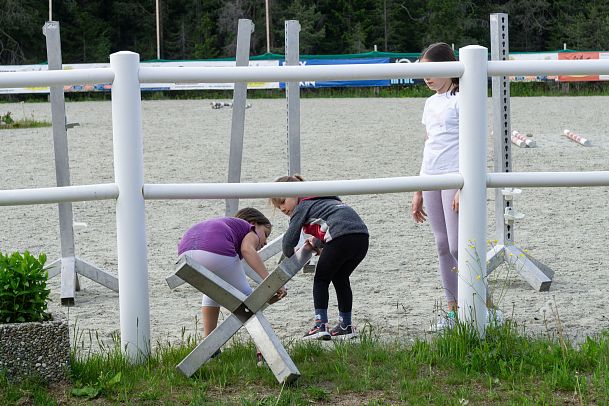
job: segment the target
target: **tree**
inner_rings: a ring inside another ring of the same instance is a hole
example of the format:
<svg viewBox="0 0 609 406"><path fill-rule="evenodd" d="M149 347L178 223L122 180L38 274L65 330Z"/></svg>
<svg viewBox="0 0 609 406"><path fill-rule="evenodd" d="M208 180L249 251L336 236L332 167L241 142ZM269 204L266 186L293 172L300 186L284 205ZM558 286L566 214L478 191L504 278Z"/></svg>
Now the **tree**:
<svg viewBox="0 0 609 406"><path fill-rule="evenodd" d="M39 63L43 54L44 56L45 42L42 32L42 28L46 19L44 13L44 9L39 5L42 3L34 0L2 0L0 7L0 64L15 65L27 63Z"/></svg>

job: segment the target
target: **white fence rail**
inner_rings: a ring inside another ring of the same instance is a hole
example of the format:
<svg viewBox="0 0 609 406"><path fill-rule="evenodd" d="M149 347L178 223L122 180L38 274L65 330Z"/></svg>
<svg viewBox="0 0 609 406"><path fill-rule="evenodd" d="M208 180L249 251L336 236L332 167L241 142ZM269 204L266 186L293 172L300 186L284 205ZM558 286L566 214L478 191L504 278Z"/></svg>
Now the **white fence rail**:
<svg viewBox="0 0 609 406"><path fill-rule="evenodd" d="M192 68L139 68L139 55L128 52L111 54L111 68L63 71L50 71L19 73L0 73L0 87L10 87L113 83L112 89L115 184L92 185L0 191L0 205L38 204L71 201L117 199L117 229L121 346L132 360L150 354L150 324L144 199L246 198L314 194L318 195L384 193L451 188L462 188L459 234L459 302L463 319L476 322L482 335L486 316L484 279L475 276L486 275L486 262L471 260L486 256L486 187L591 186L609 186L609 171L595 172L486 173L486 130L487 76L550 74L609 74L609 60L575 61L487 61L487 49L477 46L460 48L460 62L370 65ZM213 83L263 81L299 81L357 79L417 78L424 77L460 77L460 134L460 174L352 180L309 182L298 184L253 183L247 184L144 184L140 82L208 82Z"/></svg>

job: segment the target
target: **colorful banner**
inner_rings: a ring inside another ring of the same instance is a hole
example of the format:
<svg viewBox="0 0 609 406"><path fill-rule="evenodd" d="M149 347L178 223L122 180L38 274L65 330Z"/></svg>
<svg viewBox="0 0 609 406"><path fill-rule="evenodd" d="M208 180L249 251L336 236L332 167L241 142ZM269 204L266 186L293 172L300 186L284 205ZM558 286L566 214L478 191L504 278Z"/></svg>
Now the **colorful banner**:
<svg viewBox="0 0 609 406"><path fill-rule="evenodd" d="M140 88L144 91L167 90L232 90L234 87L234 83L142 83ZM175 62L141 62L140 67L228 67L235 66L235 61L179 61ZM112 85L108 83L106 84L64 86L64 92L84 92L109 91ZM17 72L40 71L47 70L47 65L0 65L0 72ZM0 88L0 94L37 93L49 93L49 87L28 87L24 88ZM102 68L110 68L110 63L99 63L95 64L63 64L63 70ZM252 82L248 84L248 89L270 89L279 87L279 82ZM259 61L250 61L249 66L278 66L279 61L275 60L263 60Z"/></svg>
<svg viewBox="0 0 609 406"><path fill-rule="evenodd" d="M420 83L424 82L420 79L402 78L404 79L391 79L391 85L409 85L417 83ZM416 63L419 59L415 57L403 57L401 58L393 58L392 63Z"/></svg>
<svg viewBox="0 0 609 406"><path fill-rule="evenodd" d="M509 54L509 60L524 60L522 61L531 60L558 60L558 52L553 52L551 53L537 53ZM519 82L554 81L558 80L556 75L542 75L540 76L510 76L510 81Z"/></svg>
<svg viewBox="0 0 609 406"><path fill-rule="evenodd" d="M558 60L594 60L599 59L599 52L571 52L567 53L558 53ZM600 80L599 75L558 75L558 81L566 81L570 82L575 81L596 81Z"/></svg>
<svg viewBox="0 0 609 406"><path fill-rule="evenodd" d="M367 87L390 86L392 82L388 79L384 79L382 80L359 80L337 81L310 81L300 82L300 88L306 88L340 87ZM314 59L302 60L298 63L302 66L309 65L333 65L356 64L372 64L389 63L389 58L363 58L361 59ZM285 82L281 82L279 87L283 89L285 88ZM280 60L281 64L285 66L285 60Z"/></svg>

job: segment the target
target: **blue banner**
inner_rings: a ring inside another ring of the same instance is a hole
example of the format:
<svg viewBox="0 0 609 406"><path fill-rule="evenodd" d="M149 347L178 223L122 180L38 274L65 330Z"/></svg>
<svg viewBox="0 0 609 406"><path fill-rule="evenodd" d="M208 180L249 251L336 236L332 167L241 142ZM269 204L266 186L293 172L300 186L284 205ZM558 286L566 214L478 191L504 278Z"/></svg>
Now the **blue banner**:
<svg viewBox="0 0 609 406"><path fill-rule="evenodd" d="M314 81L300 82L300 88L342 87L366 87L391 86L391 82L388 78L383 80L361 80L339 81ZM300 65L333 65L356 64L368 64L391 63L389 58L363 58L361 59L312 59L300 61ZM285 89L285 82L280 82L280 88ZM285 60L280 60L280 65L285 65Z"/></svg>

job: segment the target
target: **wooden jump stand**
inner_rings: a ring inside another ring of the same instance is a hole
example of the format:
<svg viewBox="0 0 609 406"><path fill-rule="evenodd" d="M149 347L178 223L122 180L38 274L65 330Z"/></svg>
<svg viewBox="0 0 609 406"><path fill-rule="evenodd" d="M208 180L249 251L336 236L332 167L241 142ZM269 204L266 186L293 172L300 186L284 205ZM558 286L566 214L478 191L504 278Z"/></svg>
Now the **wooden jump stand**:
<svg viewBox="0 0 609 406"><path fill-rule="evenodd" d="M269 299L297 273L311 257L311 251L303 248L298 251L291 257L281 262L274 271L257 286L249 296L247 296L193 260L186 253L178 262L175 276L185 281L232 313L215 329L186 357L178 364L177 369L188 377L192 376L200 367L210 360L212 355L223 345L244 325L279 383L289 383L297 379L301 374L283 346L263 313Z"/></svg>
<svg viewBox="0 0 609 406"><path fill-rule="evenodd" d="M497 241L487 253L487 275L503 263L507 261L512 268L537 291L549 291L554 273L552 269L533 258L514 243L514 226L515 222L524 218L524 214L517 212L514 206L514 198L522 192L518 189L507 188L495 190L495 205L496 237ZM512 172L510 113L510 94L509 77L492 77L493 123L494 145L494 172ZM504 13L498 13L490 15L491 36L491 60L507 60L509 55L508 16Z"/></svg>
<svg viewBox="0 0 609 406"><path fill-rule="evenodd" d="M116 292L119 290L118 281L116 277L77 257L75 253L72 202L58 203L59 213L61 258L54 261L46 266L49 279L61 273L61 291L60 296L62 305L74 305L75 292L80 290L78 273ZM67 129L73 127L78 124L66 122L64 91L62 86L50 86L50 93L56 176L58 187L70 186L70 176L67 134ZM62 63L59 22L54 21L47 21L42 29L46 39L48 66L48 70L62 70Z"/></svg>

